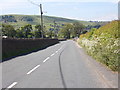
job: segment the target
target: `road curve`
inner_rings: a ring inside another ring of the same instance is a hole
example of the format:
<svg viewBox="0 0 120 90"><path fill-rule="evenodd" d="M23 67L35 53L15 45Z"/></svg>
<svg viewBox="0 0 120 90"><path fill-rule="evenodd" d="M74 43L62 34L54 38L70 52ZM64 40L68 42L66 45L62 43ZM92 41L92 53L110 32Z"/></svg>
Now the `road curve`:
<svg viewBox="0 0 120 90"><path fill-rule="evenodd" d="M75 41L70 40L66 40L68 41L63 41L58 44L51 46L43 50L37 51L39 52L34 52L30 54L23 56L17 57L8 61L6 61L0 64L1 66L2 64L2 88L118 88L118 74L113 72L107 68L103 65L96 61L86 54L83 48L78 46Z"/></svg>

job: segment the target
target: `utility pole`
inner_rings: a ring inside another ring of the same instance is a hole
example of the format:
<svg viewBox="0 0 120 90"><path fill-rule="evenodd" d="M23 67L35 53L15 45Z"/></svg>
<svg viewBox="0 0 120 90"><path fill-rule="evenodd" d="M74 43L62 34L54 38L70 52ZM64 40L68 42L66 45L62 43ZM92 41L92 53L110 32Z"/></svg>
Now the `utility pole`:
<svg viewBox="0 0 120 90"><path fill-rule="evenodd" d="M42 8L42 4L40 4L40 8L41 18L41 32L42 30L41 35L43 39L44 37L43 36L44 32L43 28L44 30L43 25L43 18L42 14L43 14Z"/></svg>
<svg viewBox="0 0 120 90"><path fill-rule="evenodd" d="M44 38L44 31L43 28L44 30L43 23L43 18L42 14L43 14L42 8L42 4L37 4L33 2L30 0L28 0L30 3L39 7L40 7L40 11L41 17L40 21L41 25L41 37Z"/></svg>
<svg viewBox="0 0 120 90"><path fill-rule="evenodd" d="M53 21L54 25L54 33L55 33L54 37L56 37L56 24L55 20Z"/></svg>

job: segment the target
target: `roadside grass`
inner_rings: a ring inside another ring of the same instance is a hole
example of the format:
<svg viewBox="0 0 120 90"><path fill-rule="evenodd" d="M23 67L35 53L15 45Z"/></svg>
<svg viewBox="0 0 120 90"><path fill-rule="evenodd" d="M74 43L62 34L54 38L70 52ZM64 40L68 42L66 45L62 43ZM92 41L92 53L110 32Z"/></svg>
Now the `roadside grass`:
<svg viewBox="0 0 120 90"><path fill-rule="evenodd" d="M99 61L107 66L112 70L115 71L119 71L120 59L119 61L120 52L120 48L119 50L120 46L120 32L118 28L118 24L120 24L120 21L112 21L112 22L96 30L92 30L89 32L85 34L81 35L78 41L79 44L83 47L84 47L88 54L94 58L98 61Z"/></svg>

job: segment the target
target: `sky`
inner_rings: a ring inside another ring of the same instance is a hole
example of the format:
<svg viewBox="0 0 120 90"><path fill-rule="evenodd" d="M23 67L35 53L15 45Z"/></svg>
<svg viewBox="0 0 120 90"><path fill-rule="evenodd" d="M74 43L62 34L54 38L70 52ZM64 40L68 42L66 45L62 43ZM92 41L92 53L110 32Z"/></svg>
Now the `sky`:
<svg viewBox="0 0 120 90"><path fill-rule="evenodd" d="M12 14L16 14L33 15L40 15L39 10L39 6L38 6L41 2L44 14L44 15L51 16L62 17L72 19L82 20L87 21L109 21L118 19L118 1L120 0L0 0L0 15ZM36 4L33 4L34 2ZM31 3L32 1L33 3Z"/></svg>

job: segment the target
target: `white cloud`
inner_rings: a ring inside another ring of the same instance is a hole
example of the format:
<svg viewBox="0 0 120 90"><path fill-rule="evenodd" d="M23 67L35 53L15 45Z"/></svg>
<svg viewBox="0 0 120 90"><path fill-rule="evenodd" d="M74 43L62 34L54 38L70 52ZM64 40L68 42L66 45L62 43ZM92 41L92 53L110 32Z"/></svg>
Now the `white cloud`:
<svg viewBox="0 0 120 90"><path fill-rule="evenodd" d="M118 19L118 15L112 14L108 14L110 15L101 16L103 17L98 17L97 20L105 21L109 20L107 21L112 20L117 20Z"/></svg>
<svg viewBox="0 0 120 90"><path fill-rule="evenodd" d="M82 18L74 17L64 17L66 18L79 20L88 21L92 21L90 20L95 21L107 21L118 20L118 15L114 14L110 14L108 15L107 15L99 17L87 18L80 17Z"/></svg>

